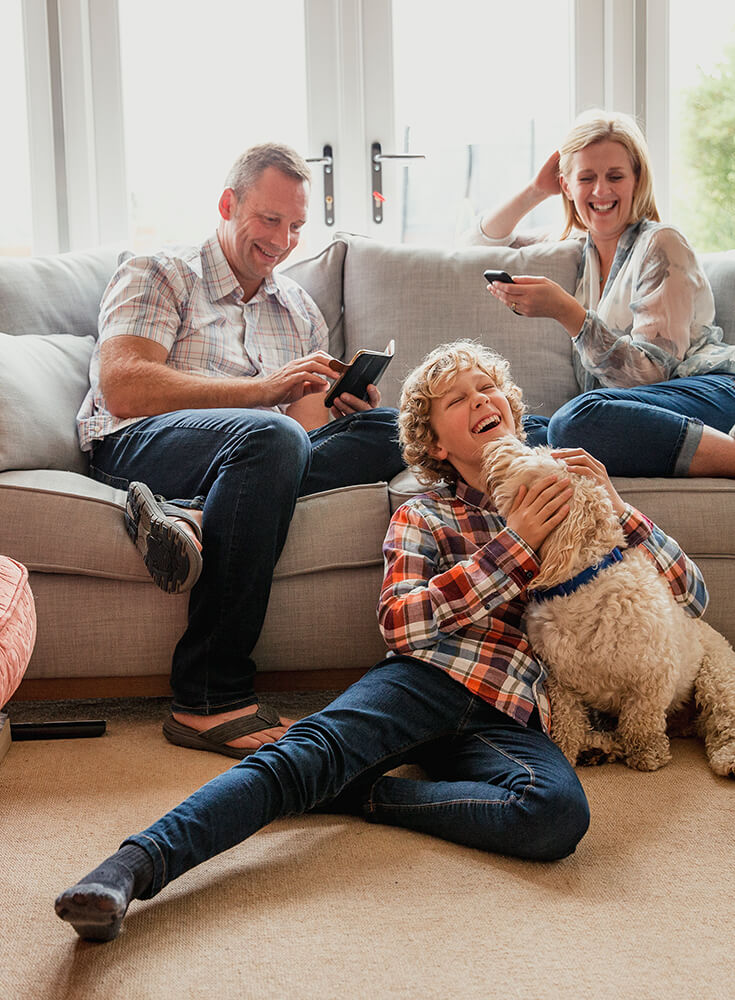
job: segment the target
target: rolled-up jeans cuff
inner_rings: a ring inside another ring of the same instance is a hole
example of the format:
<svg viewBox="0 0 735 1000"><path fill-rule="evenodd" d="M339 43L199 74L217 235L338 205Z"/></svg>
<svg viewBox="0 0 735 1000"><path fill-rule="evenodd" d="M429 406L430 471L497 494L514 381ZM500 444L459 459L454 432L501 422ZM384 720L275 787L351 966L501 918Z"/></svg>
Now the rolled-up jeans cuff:
<svg viewBox="0 0 735 1000"><path fill-rule="evenodd" d="M697 418L688 418L684 432L682 444L675 462L673 473L673 477L686 477L689 473L689 469L695 453L700 443L703 432L703 421Z"/></svg>

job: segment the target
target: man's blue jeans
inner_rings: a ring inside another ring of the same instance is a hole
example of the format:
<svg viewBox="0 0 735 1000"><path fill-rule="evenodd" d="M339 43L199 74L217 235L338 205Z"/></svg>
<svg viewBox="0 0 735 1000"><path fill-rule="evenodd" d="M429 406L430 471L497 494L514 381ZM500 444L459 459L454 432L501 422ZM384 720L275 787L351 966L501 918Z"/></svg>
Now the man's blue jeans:
<svg viewBox="0 0 735 1000"><path fill-rule="evenodd" d="M91 475L122 490L133 480L145 482L153 492L203 509L203 571L190 596L188 626L173 655L171 678L175 710L207 715L255 703L253 649L259 637L266 612L274 568L282 551L297 497L342 486L389 480L404 467L397 440L396 410L381 408L343 417L307 434L295 420L275 411L228 409L183 410L144 419L95 443L91 460Z"/></svg>
<svg viewBox="0 0 735 1000"><path fill-rule="evenodd" d="M589 807L576 773L558 748L538 727L536 712L526 728L475 695L441 669L407 657L393 657L378 664L325 709L294 724L277 743L268 744L219 775L147 829L127 840L142 847L151 857L155 875L148 898L194 866L234 846L275 819L314 810L358 812L371 822L395 825L484 850L548 862L571 854L589 825ZM420 763L430 777L417 780L385 774L404 762Z"/></svg>
<svg viewBox="0 0 735 1000"><path fill-rule="evenodd" d="M683 477L687 476L692 459L701 439L703 423L725 433L735 425L735 376L723 374L710 374L673 379L665 382L622 389L599 388L577 396L561 407L550 419L532 415L523 420L530 446L546 444L556 448L584 448L604 464L609 474L615 476Z"/></svg>

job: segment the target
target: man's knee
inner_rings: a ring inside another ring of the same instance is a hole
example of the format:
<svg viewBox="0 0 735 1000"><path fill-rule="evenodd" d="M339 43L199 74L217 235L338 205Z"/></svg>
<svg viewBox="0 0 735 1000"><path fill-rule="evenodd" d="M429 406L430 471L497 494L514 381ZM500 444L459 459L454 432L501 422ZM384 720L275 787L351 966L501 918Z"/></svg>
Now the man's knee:
<svg viewBox="0 0 735 1000"><path fill-rule="evenodd" d="M226 447L227 459L230 464L244 462L249 465L258 462L265 463L273 477L280 475L300 479L308 465L311 453L311 444L307 433L299 423L288 416L278 413L264 413L262 419L255 423L248 421L239 429L233 429Z"/></svg>

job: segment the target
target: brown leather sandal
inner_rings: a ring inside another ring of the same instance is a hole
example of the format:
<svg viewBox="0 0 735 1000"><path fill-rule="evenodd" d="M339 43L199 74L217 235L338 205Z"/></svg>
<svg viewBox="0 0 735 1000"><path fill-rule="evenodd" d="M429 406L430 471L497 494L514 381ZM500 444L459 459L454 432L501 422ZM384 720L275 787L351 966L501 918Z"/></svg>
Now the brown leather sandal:
<svg viewBox="0 0 735 1000"><path fill-rule="evenodd" d="M175 594L187 591L196 583L202 568L201 541L201 527L187 508L168 503L160 496L155 496L145 484L131 481L128 491L125 514L126 529L142 556L147 569L156 585L166 592ZM178 524L176 519L185 521L193 528L196 542L185 528Z"/></svg>
<svg viewBox="0 0 735 1000"><path fill-rule="evenodd" d="M282 724L279 715L274 709L260 704L255 713L230 720L203 731L198 731L175 720L171 714L163 724L163 733L168 741L178 746L219 753L231 757L241 759L256 752L256 748L239 748L226 745L231 741L243 736L255 734Z"/></svg>

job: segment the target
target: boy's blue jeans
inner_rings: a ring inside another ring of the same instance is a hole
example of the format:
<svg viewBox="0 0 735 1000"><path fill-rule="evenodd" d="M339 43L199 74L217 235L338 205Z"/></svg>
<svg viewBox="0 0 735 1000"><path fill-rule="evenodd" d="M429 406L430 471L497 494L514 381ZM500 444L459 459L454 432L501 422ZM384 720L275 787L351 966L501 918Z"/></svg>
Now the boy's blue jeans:
<svg viewBox="0 0 735 1000"><path fill-rule="evenodd" d="M727 434L735 423L735 377L728 374L712 374L678 378L664 382L622 389L599 388L577 396L564 405L550 418L532 415L524 419L528 445L535 446L548 444L556 448L584 448L604 464L609 474L615 476L683 477L687 475L692 458L701 439L703 423Z"/></svg>
<svg viewBox="0 0 735 1000"><path fill-rule="evenodd" d="M133 479L144 482L156 493L203 509L203 571L190 595L188 626L174 652L171 674L174 710L206 715L254 704L254 664L251 654L261 632L270 593L273 572L284 544L297 497L342 486L389 480L404 467L397 439L396 410L380 408L340 418L308 434L294 419L274 411L235 409L202 409L178 411L141 420L94 444L90 470L93 477L124 490ZM329 545L328 530L320 544Z"/></svg>
<svg viewBox="0 0 735 1000"><path fill-rule="evenodd" d="M553 742L539 729L536 712L526 728L479 698L441 669L407 657L392 657L377 665L323 710L293 725L278 742L266 745L209 782L150 827L125 841L144 848L153 861L154 878L149 897L196 865L236 845L277 818L313 810L358 812L370 821L404 827L480 849L523 858L550 861L572 854L589 824L588 802L573 768ZM388 771L405 762L420 763L430 778L417 780L387 775Z"/></svg>

